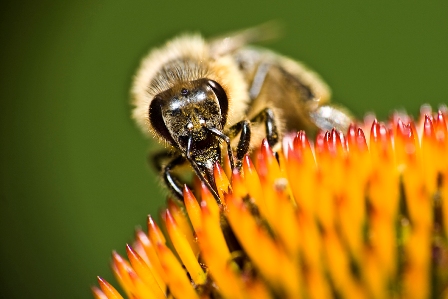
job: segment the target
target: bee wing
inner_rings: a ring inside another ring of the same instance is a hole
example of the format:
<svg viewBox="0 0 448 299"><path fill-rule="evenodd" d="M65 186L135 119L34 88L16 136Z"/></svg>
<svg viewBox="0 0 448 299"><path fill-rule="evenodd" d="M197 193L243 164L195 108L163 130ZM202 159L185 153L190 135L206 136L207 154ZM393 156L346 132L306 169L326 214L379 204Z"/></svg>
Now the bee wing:
<svg viewBox="0 0 448 299"><path fill-rule="evenodd" d="M226 54L231 53L248 44L264 41L270 40L278 38L281 34L281 27L279 23L275 21L272 21L253 27L238 31L229 33L221 36L215 37L209 40L210 50L212 57L218 57Z"/></svg>

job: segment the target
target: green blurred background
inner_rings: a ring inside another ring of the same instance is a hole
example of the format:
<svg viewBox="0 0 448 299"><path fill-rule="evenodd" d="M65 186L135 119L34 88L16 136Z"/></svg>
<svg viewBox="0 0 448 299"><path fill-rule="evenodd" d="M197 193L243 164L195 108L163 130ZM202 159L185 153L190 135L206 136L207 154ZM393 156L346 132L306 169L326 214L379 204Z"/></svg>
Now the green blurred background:
<svg viewBox="0 0 448 299"><path fill-rule="evenodd" d="M439 104L447 101L448 39L448 2L413 3L401 1L391 4L385 1L363 4L353 1L343 3L316 1L312 3L260 1L251 3L240 1L213 2L141 1L78 1L3 1L0 10L1 129L0 268L1 298L91 298L89 287L96 284L95 276L100 275L113 281L109 268L110 250L124 251L125 243L132 241L135 225L145 226L146 214L156 213L164 201L164 195L157 183L157 175L145 164L150 143L144 139L129 118L128 92L132 76L142 56L152 47L182 31L200 31L208 36L251 26L275 19L284 24L284 37L267 45L272 49L303 61L321 74L332 87L335 100L347 106L359 116L374 110L381 119L395 108L405 108L415 115L422 103Z"/></svg>

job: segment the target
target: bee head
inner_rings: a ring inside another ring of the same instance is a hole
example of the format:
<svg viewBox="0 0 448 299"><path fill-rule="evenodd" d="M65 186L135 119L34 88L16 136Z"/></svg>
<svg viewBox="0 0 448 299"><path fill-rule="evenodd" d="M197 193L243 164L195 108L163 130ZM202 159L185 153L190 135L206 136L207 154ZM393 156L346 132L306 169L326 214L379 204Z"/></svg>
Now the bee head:
<svg viewBox="0 0 448 299"><path fill-rule="evenodd" d="M222 87L215 81L206 79L200 79L192 81L180 83L173 87L155 96L149 107L149 117L152 127L164 138L175 147L180 149L185 153L189 142L191 142L191 151L195 152L203 152L209 149L219 147L219 140L210 132L209 127L222 131L226 122L228 109L228 99L226 94Z"/></svg>

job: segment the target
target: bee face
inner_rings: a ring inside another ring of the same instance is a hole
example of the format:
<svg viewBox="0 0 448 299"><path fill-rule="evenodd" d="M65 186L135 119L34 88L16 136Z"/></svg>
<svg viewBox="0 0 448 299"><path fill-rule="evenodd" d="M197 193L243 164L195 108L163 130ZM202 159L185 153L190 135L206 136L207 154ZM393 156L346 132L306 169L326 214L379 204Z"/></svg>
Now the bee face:
<svg viewBox="0 0 448 299"><path fill-rule="evenodd" d="M210 130L212 128L222 131L226 122L228 106L228 101L227 96L221 86L216 81L205 79L201 79L187 82L180 82L173 87L163 92L156 95L152 101L149 108L149 117L152 127L173 146L185 154L189 146L189 150L194 159L198 160L205 159L204 155L208 156L219 147L220 142ZM214 163L218 159L215 154Z"/></svg>

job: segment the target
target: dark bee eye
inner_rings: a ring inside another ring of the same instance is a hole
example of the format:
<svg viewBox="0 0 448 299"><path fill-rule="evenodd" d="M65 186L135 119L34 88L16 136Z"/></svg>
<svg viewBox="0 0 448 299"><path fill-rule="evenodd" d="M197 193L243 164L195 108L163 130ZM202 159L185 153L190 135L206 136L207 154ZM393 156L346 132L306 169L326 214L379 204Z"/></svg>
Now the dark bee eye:
<svg viewBox="0 0 448 299"><path fill-rule="evenodd" d="M226 94L223 88L217 82L212 80L208 80L207 84L211 87L217 98L220 106L222 119L222 125L224 128L227 119L228 107L228 99Z"/></svg>
<svg viewBox="0 0 448 299"><path fill-rule="evenodd" d="M176 143L175 142L170 133L164 122L162 114L162 108L161 110L163 100L160 96L156 96L152 101L150 104L148 111L149 120L152 126L157 133L164 138L169 142L174 145Z"/></svg>
<svg viewBox="0 0 448 299"><path fill-rule="evenodd" d="M182 88L181 92L182 96L183 94L184 96L189 94L189 90L184 88Z"/></svg>

